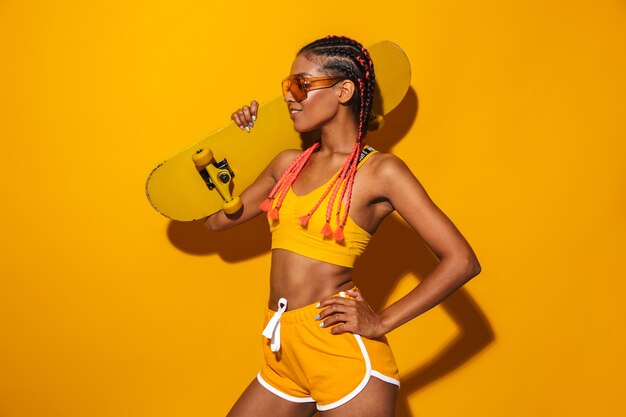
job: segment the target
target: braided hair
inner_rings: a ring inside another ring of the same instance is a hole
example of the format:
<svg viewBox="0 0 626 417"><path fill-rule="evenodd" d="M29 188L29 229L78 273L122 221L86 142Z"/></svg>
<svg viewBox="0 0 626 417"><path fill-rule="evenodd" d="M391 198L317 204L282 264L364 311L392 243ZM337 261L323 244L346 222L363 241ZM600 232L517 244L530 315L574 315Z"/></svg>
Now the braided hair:
<svg viewBox="0 0 626 417"><path fill-rule="evenodd" d="M347 221L356 170L364 139L372 110L374 92L376 84L373 63L368 52L358 41L342 36L329 36L305 45L298 53L317 60L321 65L321 70L326 72L331 76L339 76L352 81L357 88L351 100L351 105L358 130L357 140L341 170L335 175L327 188L318 201L305 216L300 217L301 226L306 227L310 218L330 193L331 197L326 210L326 222L321 232L325 239L333 238L339 243L343 243L344 239L343 229ZM279 179L266 200L259 207L268 213L268 217L274 221L278 220L278 214L285 196L311 156L322 145L318 141L301 153L291 164ZM336 227L334 233L330 224L332 211L336 203Z"/></svg>

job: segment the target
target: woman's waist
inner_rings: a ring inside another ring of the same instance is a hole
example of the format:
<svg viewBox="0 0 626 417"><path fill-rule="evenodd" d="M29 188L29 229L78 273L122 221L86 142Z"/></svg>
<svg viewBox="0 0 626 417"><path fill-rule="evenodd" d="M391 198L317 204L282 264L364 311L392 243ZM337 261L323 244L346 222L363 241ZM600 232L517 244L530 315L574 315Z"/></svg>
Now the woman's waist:
<svg viewBox="0 0 626 417"><path fill-rule="evenodd" d="M278 303L281 298L288 300L287 311L288 311L316 304L324 299L345 291L355 288L354 282L350 280L338 286L327 286L322 287L309 284L307 287L300 287L297 289L291 288L286 290L284 286L277 286L271 285L270 296L268 304L268 308L273 311L278 311Z"/></svg>
<svg viewBox="0 0 626 417"><path fill-rule="evenodd" d="M280 317L280 322L284 324L294 324L304 321L311 322L320 312L319 301L331 297L342 297L353 298L347 290L356 290L356 286L352 285L346 289L326 294L315 301L311 303L302 305L292 302L285 298L281 298L279 305L277 305L275 309L267 308L265 314L265 319L266 325L272 317L279 313Z"/></svg>
<svg viewBox="0 0 626 417"><path fill-rule="evenodd" d="M341 291L346 291L354 287L352 269L330 264L320 261L309 259L304 260L298 259L299 255L290 253L278 254L273 250L272 265L270 276L270 296L268 307L275 312L278 308L278 302L282 297L288 300L288 310L299 308L316 303Z"/></svg>

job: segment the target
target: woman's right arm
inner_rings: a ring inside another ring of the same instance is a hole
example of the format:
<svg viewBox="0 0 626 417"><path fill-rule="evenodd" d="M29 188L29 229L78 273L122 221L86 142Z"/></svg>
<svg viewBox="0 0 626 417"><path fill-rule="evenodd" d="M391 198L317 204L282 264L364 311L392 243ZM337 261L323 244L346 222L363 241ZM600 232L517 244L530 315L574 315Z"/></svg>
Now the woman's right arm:
<svg viewBox="0 0 626 417"><path fill-rule="evenodd" d="M204 219L204 224L210 231L219 231L227 229L252 219L263 212L259 207L268 196L280 176L301 151L297 150L286 150L277 155L252 184L241 193L240 197L242 201L242 209L232 215L228 215L221 210Z"/></svg>

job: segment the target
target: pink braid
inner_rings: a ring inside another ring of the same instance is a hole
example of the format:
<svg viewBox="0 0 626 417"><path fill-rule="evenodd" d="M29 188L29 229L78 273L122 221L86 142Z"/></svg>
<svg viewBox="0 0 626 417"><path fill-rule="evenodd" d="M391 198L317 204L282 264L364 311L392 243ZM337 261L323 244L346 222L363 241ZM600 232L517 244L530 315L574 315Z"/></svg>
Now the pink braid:
<svg viewBox="0 0 626 417"><path fill-rule="evenodd" d="M319 146L319 142L317 142L300 154L288 167L281 176L269 194L269 198L273 199L282 185L286 177L291 174L294 167L300 163L304 158L308 159L307 152L311 151L311 153Z"/></svg>
<svg viewBox="0 0 626 417"><path fill-rule="evenodd" d="M274 220L278 220L278 213L287 194L293 183L309 160L313 152L320 146L319 142L318 142L305 151L306 155L301 160L293 169L291 173L286 177L280 190L278 200L273 210L271 210L275 212L269 217Z"/></svg>
<svg viewBox="0 0 626 417"><path fill-rule="evenodd" d="M355 156L355 151L357 151L359 147L357 141L344 165L341 174L342 181L335 186L330 200L329 201L327 208L326 218L326 222L329 223L331 218L332 208L334 204L335 199L339 189L342 183L345 183L346 174L353 163ZM340 200L339 207L342 205Z"/></svg>
<svg viewBox="0 0 626 417"><path fill-rule="evenodd" d="M298 156L285 171L276 183L270 194L270 198L274 198L283 184L286 178L292 175L294 171L300 167L300 171L302 166L304 166L311 156L311 154L317 150L320 146L320 142L316 142Z"/></svg>
<svg viewBox="0 0 626 417"><path fill-rule="evenodd" d="M337 208L336 215L336 222L339 227L343 226L340 221L340 211L342 203L345 205L344 197L347 191L349 181L353 173L356 169L358 165L358 156L362 150L362 146L357 146L360 144L357 142L355 147L357 148L357 156L350 161L350 167L347 179L342 190L339 201L340 201Z"/></svg>
<svg viewBox="0 0 626 417"><path fill-rule="evenodd" d="M359 131L357 136L357 140L354 146L353 153L356 149L356 155L353 154L350 161L350 164L352 168L351 174L355 173L358 162L359 156L362 149L362 145L361 140L363 136L363 103L361 103L361 110L359 113ZM341 203L343 200L344 195L346 191L346 187L344 187L341 193L340 201L337 207L337 224L339 224L339 213L341 209ZM360 78L358 79L359 85L359 90L361 93L361 100L363 100L363 82ZM342 227L345 225L345 222L339 226Z"/></svg>
<svg viewBox="0 0 626 417"><path fill-rule="evenodd" d="M300 222L302 226L306 226L309 220L312 215L318 208L324 200L331 190L339 186L342 182L344 177L347 170L347 164L344 164L341 170L333 179L313 208L306 214L308 215L300 217ZM329 216L327 214L327 220L322 230L323 235L328 238L332 234L332 230L330 227L328 218Z"/></svg>
<svg viewBox="0 0 626 417"><path fill-rule="evenodd" d="M343 172L343 171L337 173L334 177L331 183L327 188L321 197L310 211L304 216L300 217L300 222L303 227L307 226L309 220L313 213L316 211L328 194L330 190L337 182L340 178Z"/></svg>
<svg viewBox="0 0 626 417"><path fill-rule="evenodd" d="M343 217L339 223L339 229L343 229L347 221L349 211L351 204L351 200L352 192L354 181L354 177L355 177L358 164L354 164L354 168L350 175L344 190L345 192L347 188L347 193L345 201L345 206L344 213ZM339 212L337 217L339 220Z"/></svg>
<svg viewBox="0 0 626 417"><path fill-rule="evenodd" d="M360 78L358 79L360 94L361 92L361 106L359 118L359 129L357 139L355 146L356 151L356 155L352 156L350 165L352 169L348 174L348 178L342 191L337 210L336 220L339 226L335 232L335 240L339 243L344 241L343 227L344 228L348 218L354 181L358 165L358 161L362 146L364 111L365 105L363 96L364 88L363 82ZM340 219L341 205L345 201L345 206L343 218ZM364 64L361 58L360 62ZM329 212L331 207L329 204ZM344 200L344 194L346 199Z"/></svg>
<svg viewBox="0 0 626 417"><path fill-rule="evenodd" d="M268 198L260 205L261 210L268 212L268 217L274 220L278 220L278 212L286 195L287 192L298 175L310 158L311 154L321 145L317 142L301 153L289 166L281 176L273 188ZM278 193L279 197L276 207L272 208L272 203Z"/></svg>

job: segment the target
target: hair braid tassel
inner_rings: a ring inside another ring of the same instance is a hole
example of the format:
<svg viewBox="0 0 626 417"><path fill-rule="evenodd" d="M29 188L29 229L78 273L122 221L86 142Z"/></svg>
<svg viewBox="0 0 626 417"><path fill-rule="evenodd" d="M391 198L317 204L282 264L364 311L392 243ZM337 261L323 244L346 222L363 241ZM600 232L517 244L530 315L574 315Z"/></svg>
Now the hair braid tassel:
<svg viewBox="0 0 626 417"><path fill-rule="evenodd" d="M321 231L322 235L323 235L324 239L329 239L333 236L333 232L329 222L326 222Z"/></svg>
<svg viewBox="0 0 626 417"><path fill-rule="evenodd" d="M273 200L269 198L266 198L261 204L259 207L261 210L267 213L271 210Z"/></svg>
<svg viewBox="0 0 626 417"><path fill-rule="evenodd" d="M343 226L339 226L335 231L333 235L336 242L341 244L344 243L345 239L345 237L343 231Z"/></svg>

